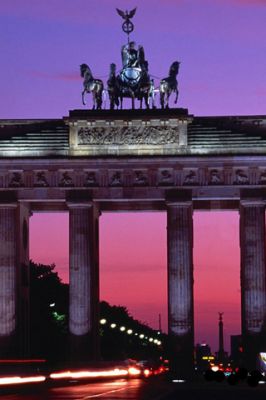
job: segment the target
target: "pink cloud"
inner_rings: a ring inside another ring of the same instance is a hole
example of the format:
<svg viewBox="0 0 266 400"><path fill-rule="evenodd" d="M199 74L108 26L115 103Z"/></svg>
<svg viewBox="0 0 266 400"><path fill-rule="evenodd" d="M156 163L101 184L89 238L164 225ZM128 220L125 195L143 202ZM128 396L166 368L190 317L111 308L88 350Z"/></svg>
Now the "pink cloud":
<svg viewBox="0 0 266 400"><path fill-rule="evenodd" d="M255 94L260 97L265 97L266 95L266 87L262 88L260 88L255 91Z"/></svg>
<svg viewBox="0 0 266 400"><path fill-rule="evenodd" d="M71 81L75 81L80 80L80 78L79 73L75 72L70 72L55 74L53 74L41 71L30 71L29 74L34 77L46 79L56 80Z"/></svg>

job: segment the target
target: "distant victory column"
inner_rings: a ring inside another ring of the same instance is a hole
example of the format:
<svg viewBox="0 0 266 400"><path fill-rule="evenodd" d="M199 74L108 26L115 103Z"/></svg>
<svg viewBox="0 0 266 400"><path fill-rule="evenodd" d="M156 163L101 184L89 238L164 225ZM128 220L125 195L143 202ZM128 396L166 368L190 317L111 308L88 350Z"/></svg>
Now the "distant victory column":
<svg viewBox="0 0 266 400"><path fill-rule="evenodd" d="M217 357L218 361L223 362L224 362L227 357L227 353L224 350L224 342L223 325L223 318L222 320L223 313L219 312L219 349L217 353Z"/></svg>

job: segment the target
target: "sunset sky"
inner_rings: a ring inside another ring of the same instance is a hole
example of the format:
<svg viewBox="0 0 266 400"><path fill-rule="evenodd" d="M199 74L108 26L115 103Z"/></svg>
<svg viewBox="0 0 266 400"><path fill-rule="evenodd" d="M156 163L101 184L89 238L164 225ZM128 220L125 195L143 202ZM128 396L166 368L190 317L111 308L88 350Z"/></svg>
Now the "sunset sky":
<svg viewBox="0 0 266 400"><path fill-rule="evenodd" d="M79 75L79 64L86 63L90 66L94 75L106 81L110 63L114 62L121 68L120 49L127 39L121 28L121 18L116 14L115 7L128 10L138 7L134 20L135 28L131 38L144 47L151 74L155 76L155 83L167 75L170 64L176 60L181 62L180 72L178 77L180 94L178 106L188 108L190 113L196 115L254 115L265 114L266 92L266 0L130 0L22 0L0 0L0 48L1 52L0 97L0 118L60 118L67 115L70 109L82 108L81 101L82 80ZM101 298L113 303L127 306L131 315L158 327L158 313L162 313L163 327L167 325L166 296L166 215L162 213L142 213L126 214L102 214L100 223L101 243ZM230 334L240 333L240 296L238 218L238 212L204 213L194 212L195 314L196 330L196 342L206 340L216 351L218 332L218 311L224 311L226 342L228 348ZM31 219L31 258L39 262L55 262L60 276L67 281L68 259L68 218L66 214L35 214Z"/></svg>

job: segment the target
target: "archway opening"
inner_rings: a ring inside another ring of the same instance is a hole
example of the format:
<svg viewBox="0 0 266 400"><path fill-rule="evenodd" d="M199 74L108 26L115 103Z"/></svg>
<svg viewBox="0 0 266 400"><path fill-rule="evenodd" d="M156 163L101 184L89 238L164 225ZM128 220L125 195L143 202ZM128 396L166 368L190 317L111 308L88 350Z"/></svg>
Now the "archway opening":
<svg viewBox="0 0 266 400"><path fill-rule="evenodd" d="M219 345L218 324L219 312L223 312L224 332L224 346L226 351L230 354L230 335L238 335L241 333L240 278L240 260L239 237L239 216L237 212L233 211L214 211L210 212L194 212L194 302L195 324L195 343L205 343L209 344L213 353L217 352Z"/></svg>

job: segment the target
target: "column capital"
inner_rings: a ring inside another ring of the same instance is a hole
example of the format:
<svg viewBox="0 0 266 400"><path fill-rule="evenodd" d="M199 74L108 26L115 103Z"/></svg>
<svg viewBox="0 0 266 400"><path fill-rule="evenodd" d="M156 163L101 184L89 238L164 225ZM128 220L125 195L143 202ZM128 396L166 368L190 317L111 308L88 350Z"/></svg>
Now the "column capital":
<svg viewBox="0 0 266 400"><path fill-rule="evenodd" d="M193 204L192 201L177 201L179 200L175 201L174 200L172 201L166 201L166 206L168 209L171 208L188 208L192 207Z"/></svg>
<svg viewBox="0 0 266 400"><path fill-rule="evenodd" d="M257 199L253 198L255 199L241 199L240 202L240 206L245 207L265 207L266 202L261 199Z"/></svg>
<svg viewBox="0 0 266 400"><path fill-rule="evenodd" d="M266 201L266 190L264 189L244 189L240 190L240 205L246 207L254 206L258 206L265 207Z"/></svg>
<svg viewBox="0 0 266 400"><path fill-rule="evenodd" d="M78 202L74 202L74 201L72 202L68 202L66 203L68 207L68 208L72 208L73 210L73 208L78 209L83 208L87 209L85 208L91 208L96 204L92 201L82 202L83 201Z"/></svg>
<svg viewBox="0 0 266 400"><path fill-rule="evenodd" d="M192 190L190 189L183 189L179 190L173 189L175 190L170 190L166 191L165 200L167 208L168 207L188 207L192 206Z"/></svg>
<svg viewBox="0 0 266 400"><path fill-rule="evenodd" d="M0 209L14 209L18 207L18 203L14 203L4 202L2 203L0 203Z"/></svg>

